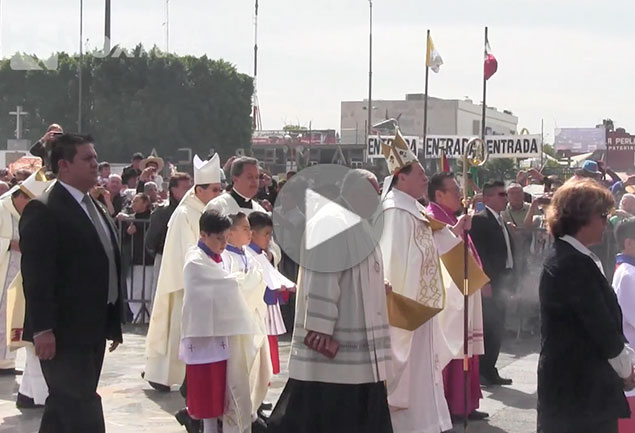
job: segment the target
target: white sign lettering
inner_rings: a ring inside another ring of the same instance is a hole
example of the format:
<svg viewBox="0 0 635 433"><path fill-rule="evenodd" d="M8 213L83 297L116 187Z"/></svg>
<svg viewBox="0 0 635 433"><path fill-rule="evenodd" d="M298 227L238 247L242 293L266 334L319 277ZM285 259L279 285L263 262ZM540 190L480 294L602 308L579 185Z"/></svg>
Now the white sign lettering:
<svg viewBox="0 0 635 433"><path fill-rule="evenodd" d="M485 141L488 148L489 159L537 157L541 155L543 142L541 135L493 135L486 137ZM428 136L423 150L425 158L438 158L442 149L445 149L445 153L448 158L456 159L461 158L465 151L466 144L474 137L470 136Z"/></svg>

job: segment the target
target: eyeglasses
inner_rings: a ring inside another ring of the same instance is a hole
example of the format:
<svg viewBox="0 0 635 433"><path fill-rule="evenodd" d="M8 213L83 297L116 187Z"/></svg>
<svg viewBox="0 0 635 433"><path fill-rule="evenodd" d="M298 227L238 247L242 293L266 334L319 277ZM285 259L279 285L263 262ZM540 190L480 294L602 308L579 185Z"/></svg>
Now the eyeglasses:
<svg viewBox="0 0 635 433"><path fill-rule="evenodd" d="M506 197L508 196L507 192L499 192L497 195L501 197Z"/></svg>

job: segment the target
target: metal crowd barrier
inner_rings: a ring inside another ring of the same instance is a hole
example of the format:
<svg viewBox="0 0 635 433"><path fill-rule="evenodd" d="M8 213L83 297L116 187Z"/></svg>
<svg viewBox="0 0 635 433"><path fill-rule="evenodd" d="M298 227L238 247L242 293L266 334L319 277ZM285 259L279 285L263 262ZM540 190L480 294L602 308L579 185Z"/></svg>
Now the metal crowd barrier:
<svg viewBox="0 0 635 433"><path fill-rule="evenodd" d="M150 318L156 285L156 278L158 274L158 268L155 271L154 258L145 247L146 237L150 221L149 219L135 219L116 221L119 232L121 248L122 282L125 289L124 293L126 317L126 322L135 324L148 323ZM141 264L134 264L137 245L135 241L136 236L142 236L140 244L142 249ZM127 228L134 223L137 227L137 233L131 235L127 233Z"/></svg>

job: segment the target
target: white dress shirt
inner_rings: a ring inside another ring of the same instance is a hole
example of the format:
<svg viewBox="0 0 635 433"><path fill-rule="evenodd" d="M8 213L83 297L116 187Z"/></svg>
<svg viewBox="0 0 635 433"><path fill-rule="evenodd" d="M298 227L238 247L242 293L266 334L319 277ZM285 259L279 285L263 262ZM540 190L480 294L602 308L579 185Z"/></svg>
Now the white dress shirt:
<svg viewBox="0 0 635 433"><path fill-rule="evenodd" d="M626 343L621 353L616 357L608 360L609 363L621 378L626 379L631 375L633 368L633 361L635 358L635 351ZM599 258L583 244L573 236L565 235L560 238L561 240L566 242L576 249L579 252L592 258L599 270L604 274L603 266Z"/></svg>
<svg viewBox="0 0 635 433"><path fill-rule="evenodd" d="M63 182L59 180L58 181L71 195L78 203L84 211L90 220L92 221L92 218L91 218L85 203L83 201L84 197L87 195L76 188ZM100 219L100 223L101 223L105 233L111 233L108 223L104 219L103 214Z"/></svg>
<svg viewBox="0 0 635 433"><path fill-rule="evenodd" d="M499 213L494 210L491 207L487 206L486 207L495 217L502 229L506 245L507 254L506 265L506 269L513 269L513 258L510 239L508 231L506 227L505 228L505 223Z"/></svg>

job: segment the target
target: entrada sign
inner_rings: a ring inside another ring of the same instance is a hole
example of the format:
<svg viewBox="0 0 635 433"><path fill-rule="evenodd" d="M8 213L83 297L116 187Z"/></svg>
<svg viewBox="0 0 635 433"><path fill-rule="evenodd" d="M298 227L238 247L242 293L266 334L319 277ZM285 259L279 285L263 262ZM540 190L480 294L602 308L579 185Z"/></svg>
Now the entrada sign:
<svg viewBox="0 0 635 433"><path fill-rule="evenodd" d="M488 150L490 159L540 157L543 145L542 137L539 133L534 135L495 135L487 136L485 140ZM417 144L422 142L421 137L405 137L411 149L417 156L421 152L425 159L439 158L443 148L447 157L455 159L463 157L466 145L474 136L438 135L431 135L426 137L426 143L419 148ZM369 136L367 146L367 153L369 158L383 157L380 142L376 136ZM389 143L391 139L381 137Z"/></svg>

